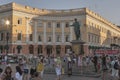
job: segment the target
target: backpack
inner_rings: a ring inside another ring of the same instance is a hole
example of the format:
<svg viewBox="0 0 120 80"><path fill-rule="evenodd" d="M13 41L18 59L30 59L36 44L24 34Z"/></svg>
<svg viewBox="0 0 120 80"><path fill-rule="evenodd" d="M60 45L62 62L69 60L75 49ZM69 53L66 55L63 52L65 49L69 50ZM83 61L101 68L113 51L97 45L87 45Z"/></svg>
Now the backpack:
<svg viewBox="0 0 120 80"><path fill-rule="evenodd" d="M115 62L114 66L114 70L115 68L116 70L120 68L119 67L118 62Z"/></svg>

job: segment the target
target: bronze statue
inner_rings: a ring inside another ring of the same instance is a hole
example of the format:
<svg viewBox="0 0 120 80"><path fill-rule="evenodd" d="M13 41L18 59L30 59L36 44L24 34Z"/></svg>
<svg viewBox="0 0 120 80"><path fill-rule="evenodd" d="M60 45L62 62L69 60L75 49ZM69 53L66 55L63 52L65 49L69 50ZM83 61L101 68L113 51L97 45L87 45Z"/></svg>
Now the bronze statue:
<svg viewBox="0 0 120 80"><path fill-rule="evenodd" d="M81 39L80 32L80 25L76 18L73 20L75 21L71 26L75 27L74 28L75 36L76 36L76 40L80 40Z"/></svg>

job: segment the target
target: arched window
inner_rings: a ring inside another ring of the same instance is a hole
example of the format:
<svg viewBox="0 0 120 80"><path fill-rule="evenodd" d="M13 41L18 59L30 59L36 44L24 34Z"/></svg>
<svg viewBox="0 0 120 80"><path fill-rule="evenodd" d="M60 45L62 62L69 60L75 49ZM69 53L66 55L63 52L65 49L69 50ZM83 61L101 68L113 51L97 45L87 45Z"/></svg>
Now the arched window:
<svg viewBox="0 0 120 80"><path fill-rule="evenodd" d="M29 52L30 54L34 54L34 47L35 46L31 45L29 47Z"/></svg>
<svg viewBox="0 0 120 80"><path fill-rule="evenodd" d="M61 47L62 46L58 45L56 47L56 53L59 54L61 53Z"/></svg>
<svg viewBox="0 0 120 80"><path fill-rule="evenodd" d="M38 45L38 54L41 54L43 52L42 49L42 45Z"/></svg>
<svg viewBox="0 0 120 80"><path fill-rule="evenodd" d="M19 54L21 51L22 47L23 46L19 45L17 47L17 53Z"/></svg>
<svg viewBox="0 0 120 80"><path fill-rule="evenodd" d="M46 47L48 58L52 53L52 48L54 48L50 45L47 45Z"/></svg>

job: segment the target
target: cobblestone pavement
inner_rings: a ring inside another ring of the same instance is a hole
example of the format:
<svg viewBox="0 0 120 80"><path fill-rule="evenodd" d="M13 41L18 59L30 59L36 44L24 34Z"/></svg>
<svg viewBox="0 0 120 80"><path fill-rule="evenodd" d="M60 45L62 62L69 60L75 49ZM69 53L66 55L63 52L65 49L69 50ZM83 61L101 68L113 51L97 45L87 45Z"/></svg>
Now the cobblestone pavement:
<svg viewBox="0 0 120 80"><path fill-rule="evenodd" d="M90 72L90 74L88 74L88 75L86 74L85 75L79 75L78 73L75 75L75 73L73 73L73 76L69 77L67 75L62 75L62 79L61 80L102 80L101 76L98 77L94 77L94 75L92 74L93 76L88 76L89 75L92 73ZM56 80L56 75L55 75L55 72L51 74L50 73L48 74L48 73L46 73L44 74L44 80ZM15 66L16 66L16 64L11 64L11 66L13 71L13 75L15 75ZM106 79L105 80L110 80L110 74L106 73ZM5 65L0 65L0 67L5 68ZM95 73L98 74L98 73ZM86 75L87 75L87 76Z"/></svg>
<svg viewBox="0 0 120 80"><path fill-rule="evenodd" d="M101 78L97 78L89 77L77 76L73 76L69 77L66 75L62 75L62 76L61 80L101 80ZM44 80L56 80L56 75L54 74L45 74L44 76Z"/></svg>

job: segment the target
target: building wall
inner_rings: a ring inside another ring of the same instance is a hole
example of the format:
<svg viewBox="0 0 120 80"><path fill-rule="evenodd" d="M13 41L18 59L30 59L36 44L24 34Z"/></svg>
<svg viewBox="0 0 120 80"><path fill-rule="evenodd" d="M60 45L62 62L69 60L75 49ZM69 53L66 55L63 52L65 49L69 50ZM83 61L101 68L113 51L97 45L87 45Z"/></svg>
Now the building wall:
<svg viewBox="0 0 120 80"><path fill-rule="evenodd" d="M75 17L76 18L77 18L80 23L81 27L80 26L81 34L81 39L86 42L84 45L84 49L85 55L89 55L89 46L103 46L110 47L110 44L116 43L114 44L120 44L120 29L116 26L111 23L96 13L86 8L77 9L63 10L54 10L40 9L34 8L27 6L20 5L15 3L12 3L1 6L0 5L1 10L0 11L0 18L1 22L0 27L0 35L3 31L4 32L6 33L7 29L2 23L6 20L8 19L10 22L10 26L9 30L11 34L10 35L9 47L10 46L9 52L12 53L20 53L27 54L31 53L35 55L38 55L38 52L43 54L47 56L49 56L49 52L53 55L56 56L57 54L55 53L60 53L61 57L62 56L66 53L68 47L69 50L72 46L70 42L75 39L75 35L72 26L70 26L73 22ZM5 45L6 40L2 40L0 43L2 46L6 46ZM21 35L20 40L18 40L18 36L19 32ZM66 36L69 36L69 38L67 42L66 41ZM58 29L57 27L57 24L60 25ZM32 39L30 42L30 34ZM66 28L66 24L67 22L68 26ZM5 52L5 50L1 52ZM41 39L41 41L38 40ZM20 49L20 51L17 50ZM47 50L49 51L48 53Z"/></svg>

